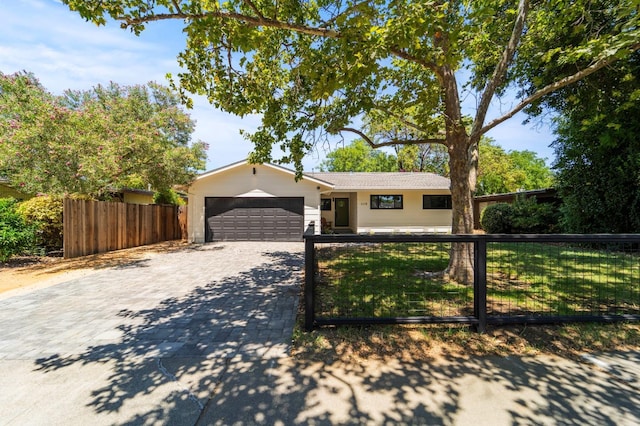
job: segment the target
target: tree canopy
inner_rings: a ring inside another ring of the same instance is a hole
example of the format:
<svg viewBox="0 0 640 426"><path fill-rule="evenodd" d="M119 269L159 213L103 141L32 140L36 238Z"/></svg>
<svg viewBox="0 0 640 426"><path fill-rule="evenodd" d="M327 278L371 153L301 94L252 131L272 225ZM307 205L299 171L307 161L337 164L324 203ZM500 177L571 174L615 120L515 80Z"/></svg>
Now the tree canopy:
<svg viewBox="0 0 640 426"><path fill-rule="evenodd" d="M526 150L522 151L516 150L506 151L489 138L483 138L479 147L479 153L478 182L476 195L495 194L537 189L550 188L554 183L554 175L543 159L539 158L536 153Z"/></svg>
<svg viewBox="0 0 640 426"><path fill-rule="evenodd" d="M109 16L138 34L154 21L173 20L183 21L187 48L177 56L183 70L173 81L181 93L205 94L213 105L240 116L257 112L262 114L262 125L250 137L255 146L253 161L270 161L273 144L281 146L287 154L280 161L294 162L301 173L301 159L314 144L333 134L352 131L374 147L387 145L435 143L444 145L448 150L453 208L452 232L469 234L473 229L473 195L477 179L478 144L483 134L556 90L580 80L640 48L638 3L634 0L605 1L583 0L532 1L526 0L392 1L326 0L303 2L296 0L231 0L226 2L193 0L62 0L84 18L103 25ZM356 125L366 113L376 120L394 117L414 130L409 139L379 141ZM471 280L472 251L469 245L455 245L449 270L458 280ZM506 91L511 83L521 87L521 97L503 116L486 119L491 100ZM477 98L477 107L472 117L464 117L461 107L461 87ZM537 68L539 75L560 61L566 68L548 83L528 71ZM575 29L575 39L570 43L557 35ZM606 16L606 25L600 25L602 19L590 20L591 15Z"/></svg>
<svg viewBox="0 0 640 426"><path fill-rule="evenodd" d="M358 139L353 141L348 145L334 150L327 154L327 158L320 164L321 171L340 172L386 172L397 171L397 162L395 156L391 155L379 150L375 150L363 141Z"/></svg>
<svg viewBox="0 0 640 426"><path fill-rule="evenodd" d="M113 83L107 86L97 86L87 91L67 91L63 96L56 96L48 92L33 75L26 73L7 75L0 73L0 175L9 178L13 184L30 193L40 192L53 194L80 193L99 198L122 187L145 188L149 185L157 190L167 189L176 184L187 184L205 165L206 147L203 142L190 143L194 123L182 109L177 95L167 88L154 83L143 86L123 86Z"/></svg>
<svg viewBox="0 0 640 426"><path fill-rule="evenodd" d="M566 231L577 233L640 233L640 130L640 59L640 55L634 54L630 59L620 62L600 74L585 80L581 86L558 97L558 108L561 113L557 128L557 138L554 143L557 159L555 166L558 174L558 190L563 200L564 224Z"/></svg>
<svg viewBox="0 0 640 426"><path fill-rule="evenodd" d="M334 150L328 153L326 158L320 165L321 171L340 172L395 172L399 171L414 172L432 172L448 177L448 169L447 165L448 157L447 153L441 146L421 145L395 146L395 155L374 148L361 139L356 139L348 145Z"/></svg>

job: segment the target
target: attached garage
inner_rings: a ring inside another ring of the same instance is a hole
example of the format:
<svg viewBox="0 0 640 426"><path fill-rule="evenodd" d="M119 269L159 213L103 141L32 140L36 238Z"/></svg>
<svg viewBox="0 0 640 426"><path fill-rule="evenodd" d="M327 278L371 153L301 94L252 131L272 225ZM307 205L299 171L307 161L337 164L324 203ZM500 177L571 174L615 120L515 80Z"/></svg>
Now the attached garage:
<svg viewBox="0 0 640 426"><path fill-rule="evenodd" d="M451 211L448 205L432 204L434 197L441 199L450 197L450 179L430 173L305 173L298 176L295 171L271 164L253 164L245 160L204 173L196 178L188 189L188 231L190 241L197 243L220 241L302 241L304 232L320 233L323 226L361 233L451 232ZM389 207L374 205L373 201L386 198L393 198L394 204Z"/></svg>
<svg viewBox="0 0 640 426"><path fill-rule="evenodd" d="M205 197L205 241L209 242L222 240L229 241L301 241L304 227L304 197Z"/></svg>
<svg viewBox="0 0 640 426"><path fill-rule="evenodd" d="M188 230L190 240L197 243L217 241L302 241L304 232L313 229L315 233L320 233L320 195L329 191L333 188L332 184L305 174L300 178L294 171L268 163L262 164L251 164L246 160L207 172L197 177L189 187Z"/></svg>

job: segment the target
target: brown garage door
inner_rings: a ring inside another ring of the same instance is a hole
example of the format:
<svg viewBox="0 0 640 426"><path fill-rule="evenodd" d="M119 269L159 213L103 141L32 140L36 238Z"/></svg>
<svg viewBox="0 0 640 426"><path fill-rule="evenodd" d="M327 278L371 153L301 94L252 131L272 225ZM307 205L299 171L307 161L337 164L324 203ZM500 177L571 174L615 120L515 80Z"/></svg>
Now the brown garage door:
<svg viewBox="0 0 640 426"><path fill-rule="evenodd" d="M272 197L256 198L244 197L240 198L228 197L206 197L205 202L205 215L206 241L228 240L233 241L302 241L304 215L304 199L300 197Z"/></svg>

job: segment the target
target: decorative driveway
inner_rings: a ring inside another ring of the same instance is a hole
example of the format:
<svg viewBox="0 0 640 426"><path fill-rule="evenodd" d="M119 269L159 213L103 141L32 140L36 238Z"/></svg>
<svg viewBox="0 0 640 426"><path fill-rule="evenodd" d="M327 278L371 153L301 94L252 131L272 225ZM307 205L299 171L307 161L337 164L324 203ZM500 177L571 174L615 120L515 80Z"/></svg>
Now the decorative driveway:
<svg viewBox="0 0 640 426"><path fill-rule="evenodd" d="M215 386L215 371L222 372L232 360L247 358L271 359L286 356L290 346L303 270L303 243L234 242L191 246L178 252L162 254L121 267L98 271L88 276L0 301L0 364L4 372L0 380L0 409L3 424L48 424L179 423L194 424Z"/></svg>

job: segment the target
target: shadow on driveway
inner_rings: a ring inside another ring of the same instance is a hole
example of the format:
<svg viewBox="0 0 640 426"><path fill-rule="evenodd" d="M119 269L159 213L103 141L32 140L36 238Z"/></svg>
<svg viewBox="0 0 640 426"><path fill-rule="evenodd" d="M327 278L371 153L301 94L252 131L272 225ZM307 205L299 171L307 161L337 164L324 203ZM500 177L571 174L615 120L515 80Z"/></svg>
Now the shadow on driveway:
<svg viewBox="0 0 640 426"><path fill-rule="evenodd" d="M167 423L195 421L214 390L218 382L233 360L244 359L268 360L288 356L301 284L302 254L281 251L266 253L269 262L236 275L196 288L185 296L165 299L157 307L136 311L123 309L118 316L124 320L113 331L114 342L90 347L81 354L67 356L60 354L36 360L37 372L48 373L74 366L92 364L109 364L109 377L102 386L91 390L91 399L88 404L96 414L118 413L118 418L122 419L122 411L131 410L133 423ZM137 399L154 407L140 413ZM148 397L156 392L163 397L161 401Z"/></svg>
<svg viewBox="0 0 640 426"><path fill-rule="evenodd" d="M36 360L36 372L30 363L31 374L40 375L31 382L35 403L31 416L11 416L8 424L41 423L90 424L220 424L317 424L321 425L350 424L508 425L523 424L640 424L640 393L635 385L614 379L611 375L582 363L550 356L525 358L495 357L469 359L454 357L433 363L370 360L362 364L337 362L329 364L311 359L298 360L287 357L301 283L302 253L273 252L266 255L269 261L242 273L198 287L184 296L165 299L154 309L124 310L119 313L123 324L113 329L113 343L95 345L78 355L59 354ZM45 399L53 389L59 393L47 407ZM639 361L637 354L623 354L631 364ZM23 373L15 363L16 378Z"/></svg>

